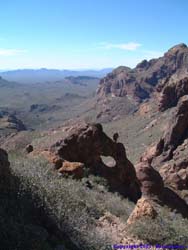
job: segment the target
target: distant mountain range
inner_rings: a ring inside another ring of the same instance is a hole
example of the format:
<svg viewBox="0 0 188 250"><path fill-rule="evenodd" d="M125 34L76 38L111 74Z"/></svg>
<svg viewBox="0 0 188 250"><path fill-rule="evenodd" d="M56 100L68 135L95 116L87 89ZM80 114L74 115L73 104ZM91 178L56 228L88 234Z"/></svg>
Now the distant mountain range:
<svg viewBox="0 0 188 250"><path fill-rule="evenodd" d="M43 68L39 69L27 69L13 70L1 72L0 75L5 79L9 81L14 81L22 83L28 83L47 82L58 81L64 79L62 78L73 76L73 77L82 76L96 77L100 78L105 76L107 74L112 71L112 68L107 68L99 70L82 70L78 71L68 70L64 70L50 69Z"/></svg>

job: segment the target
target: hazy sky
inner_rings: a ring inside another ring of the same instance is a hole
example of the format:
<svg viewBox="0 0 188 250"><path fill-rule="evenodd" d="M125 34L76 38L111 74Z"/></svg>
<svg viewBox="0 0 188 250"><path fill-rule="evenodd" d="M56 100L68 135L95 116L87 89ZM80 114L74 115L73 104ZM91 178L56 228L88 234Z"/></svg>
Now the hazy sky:
<svg viewBox="0 0 188 250"><path fill-rule="evenodd" d="M94 68L115 67L121 65L134 66L141 60L160 56L168 49L174 45L182 42L188 43L188 0L72 0L0 0L0 69L27 68L38 68L42 67L53 68L67 68L72 69L79 68Z"/></svg>

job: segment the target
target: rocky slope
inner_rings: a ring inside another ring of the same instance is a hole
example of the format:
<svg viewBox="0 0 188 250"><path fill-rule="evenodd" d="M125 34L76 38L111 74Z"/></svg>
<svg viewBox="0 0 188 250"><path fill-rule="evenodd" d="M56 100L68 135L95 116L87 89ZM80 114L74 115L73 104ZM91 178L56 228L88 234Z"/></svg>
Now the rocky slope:
<svg viewBox="0 0 188 250"><path fill-rule="evenodd" d="M158 86L158 90L162 91L163 87L167 85L169 81L175 81L180 80L186 76L188 72L188 47L184 44L179 44L168 50L164 55L164 56L157 59L153 59L149 61L145 60L140 63L133 69L128 68L123 66L119 67L110 73L104 78L100 82L99 89L98 87L97 93L99 97L103 97L109 95L120 97L124 97L126 96L135 101L140 102L145 99L149 98L152 92L156 90L156 86Z"/></svg>
<svg viewBox="0 0 188 250"><path fill-rule="evenodd" d="M171 188L168 190L174 191L178 195L188 204L188 174L187 169L188 163L187 159L188 147L188 132L188 118L187 114L188 106L188 95L184 95L184 96L180 98L178 103L172 113L166 129L160 139L152 144L141 158L141 162L147 161L159 172L163 179L166 187ZM182 201L178 200L180 201L182 207Z"/></svg>
<svg viewBox="0 0 188 250"><path fill-rule="evenodd" d="M146 142L148 134L147 131L150 131L151 144L142 156L139 163L135 165L138 179L141 183L141 192L146 197L156 196L162 203L181 212L184 216L188 216L188 184L187 161L187 154L188 126L187 122L188 98L188 47L184 44L180 44L173 47L166 52L163 57L157 59L153 59L149 61L144 60L133 69L121 66L101 80L97 93L99 102L114 97L114 100L121 98L127 102L127 98L139 109L133 115L128 114L129 118L124 120L130 125L125 127L130 128L131 124L132 119L136 121L136 117L140 117L144 116L147 121L148 118L149 124L145 123L145 127L140 131L135 132L136 139L140 140L140 134L143 134L145 141L143 139L143 145L147 146ZM159 107L157 112L154 103ZM158 134L159 140L154 134ZM144 104L139 104L144 101Z"/></svg>
<svg viewBox="0 0 188 250"><path fill-rule="evenodd" d="M26 128L22 121L19 119L17 117L14 113L3 110L0 110L0 137L3 137L11 134L12 133L18 132L26 130Z"/></svg>

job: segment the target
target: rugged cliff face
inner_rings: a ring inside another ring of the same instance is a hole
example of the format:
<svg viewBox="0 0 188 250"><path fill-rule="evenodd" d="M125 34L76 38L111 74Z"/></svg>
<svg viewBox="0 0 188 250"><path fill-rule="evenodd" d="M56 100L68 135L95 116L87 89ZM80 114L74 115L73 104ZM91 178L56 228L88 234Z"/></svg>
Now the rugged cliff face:
<svg viewBox="0 0 188 250"><path fill-rule="evenodd" d="M99 97L103 97L109 95L120 97L126 96L135 101L140 102L145 99L147 99L154 90L161 92L166 85L168 84L169 80L173 81L177 81L183 79L188 72L188 47L184 44L180 44L175 46L166 52L164 56L157 59L153 59L149 61L145 60L140 63L133 69L121 66L110 73L104 78L100 82L99 87L97 93Z"/></svg>
<svg viewBox="0 0 188 250"><path fill-rule="evenodd" d="M168 125L160 139L148 148L141 158L138 166L142 165L145 172L146 168L144 167L145 161L154 168L154 169L158 171L164 182L165 187L166 187L163 191L163 202L175 209L175 204L177 204L176 209L180 209L183 214L187 216L188 212L188 170L187 172L188 162L187 158L188 150L188 95L183 95L179 100L177 105L171 114L171 118L169 120Z"/></svg>

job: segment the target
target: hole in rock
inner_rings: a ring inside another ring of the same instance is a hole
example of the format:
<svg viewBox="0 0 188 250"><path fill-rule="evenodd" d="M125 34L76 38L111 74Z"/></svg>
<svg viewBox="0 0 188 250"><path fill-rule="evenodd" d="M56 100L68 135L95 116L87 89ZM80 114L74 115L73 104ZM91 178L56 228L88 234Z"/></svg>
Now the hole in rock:
<svg viewBox="0 0 188 250"><path fill-rule="evenodd" d="M116 162L114 158L110 156L101 156L102 161L107 167L111 167L111 168L116 166Z"/></svg>

